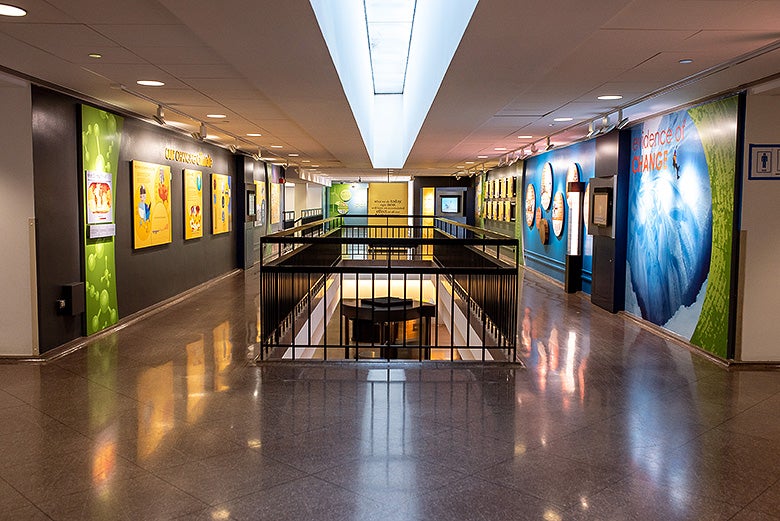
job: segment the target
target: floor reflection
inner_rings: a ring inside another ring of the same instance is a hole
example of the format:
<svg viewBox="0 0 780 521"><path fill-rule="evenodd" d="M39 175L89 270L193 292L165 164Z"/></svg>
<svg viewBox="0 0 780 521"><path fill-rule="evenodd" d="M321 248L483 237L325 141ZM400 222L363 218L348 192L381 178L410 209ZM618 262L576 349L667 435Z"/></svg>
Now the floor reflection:
<svg viewBox="0 0 780 521"><path fill-rule="evenodd" d="M519 353L526 367L371 362L357 364L271 363L255 366L247 354L257 335L257 275L251 271L214 286L148 318L93 341L83 350L43 366L0 366L0 519L197 519L234 521L255 519L424 520L453 519L672 519L776 520L780 502L780 373L726 371L622 318L593 308L586 297L566 294L537 276L524 274Z"/></svg>

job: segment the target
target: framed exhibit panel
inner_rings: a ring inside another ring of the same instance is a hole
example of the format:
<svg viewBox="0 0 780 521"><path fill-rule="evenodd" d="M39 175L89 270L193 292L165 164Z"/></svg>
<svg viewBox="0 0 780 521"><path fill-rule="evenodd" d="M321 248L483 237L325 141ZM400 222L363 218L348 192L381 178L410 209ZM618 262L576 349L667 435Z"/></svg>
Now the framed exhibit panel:
<svg viewBox="0 0 780 521"><path fill-rule="evenodd" d="M186 169L183 171L184 207L184 239L187 240L203 237L202 215L203 213L202 176L202 172L197 170Z"/></svg>
<svg viewBox="0 0 780 521"><path fill-rule="evenodd" d="M231 177L226 175L213 173L211 176L212 180L212 234L220 234L230 232L232 228L232 224Z"/></svg>
<svg viewBox="0 0 780 521"><path fill-rule="evenodd" d="M171 216L170 197L171 175L170 167L162 165L132 160L133 199L134 217L134 248L139 249L164 244L171 242Z"/></svg>

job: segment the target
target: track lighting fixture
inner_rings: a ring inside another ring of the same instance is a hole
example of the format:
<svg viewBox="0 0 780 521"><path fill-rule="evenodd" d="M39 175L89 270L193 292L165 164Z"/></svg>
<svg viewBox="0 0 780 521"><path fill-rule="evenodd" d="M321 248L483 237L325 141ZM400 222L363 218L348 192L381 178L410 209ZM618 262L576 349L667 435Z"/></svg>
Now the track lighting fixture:
<svg viewBox="0 0 780 521"><path fill-rule="evenodd" d="M198 132L194 132L190 134L195 140L199 141L203 141L206 139L207 135L207 130L206 126L202 121Z"/></svg>
<svg viewBox="0 0 780 521"><path fill-rule="evenodd" d="M157 105L156 113L152 116L153 118L159 125L164 126L166 125L166 122L164 118L164 111L162 105Z"/></svg>
<svg viewBox="0 0 780 521"><path fill-rule="evenodd" d="M553 149L556 146L552 143L551 142L551 138L548 136L546 140L546 146L545 151L549 151Z"/></svg>
<svg viewBox="0 0 780 521"><path fill-rule="evenodd" d="M588 131L585 137L588 138L592 137L595 133L594 127L594 123L592 121L588 123Z"/></svg>
<svg viewBox="0 0 780 521"><path fill-rule="evenodd" d="M618 112L617 119L618 121L615 128L619 129L619 130L624 128L628 125L629 121L629 117L623 117L623 109L619 109Z"/></svg>
<svg viewBox="0 0 780 521"><path fill-rule="evenodd" d="M538 149L535 142L531 146L530 151L532 155L536 153L538 150Z"/></svg>
<svg viewBox="0 0 780 521"><path fill-rule="evenodd" d="M606 134L614 130L615 126L614 124L610 125L609 121L609 115L607 115L603 117L602 122L602 127L601 132L602 134Z"/></svg>
<svg viewBox="0 0 780 521"><path fill-rule="evenodd" d="M233 144L229 144L228 147L229 151L233 154L235 154L237 150L237 146Z"/></svg>

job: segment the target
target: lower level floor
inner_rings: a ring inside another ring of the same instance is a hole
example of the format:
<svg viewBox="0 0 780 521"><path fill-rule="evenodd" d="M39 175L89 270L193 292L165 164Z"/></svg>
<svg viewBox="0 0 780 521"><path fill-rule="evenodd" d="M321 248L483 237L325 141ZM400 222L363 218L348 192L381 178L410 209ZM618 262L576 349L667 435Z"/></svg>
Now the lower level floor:
<svg viewBox="0 0 780 521"><path fill-rule="evenodd" d="M254 362L258 317L258 274L250 270L227 278L175 304L93 340L74 353L43 365L0 365L0 519L373 520L505 519L520 520L780 520L780 371L728 371L675 342L658 336L619 315L612 315L526 271L522 282L520 365L435 362Z"/></svg>

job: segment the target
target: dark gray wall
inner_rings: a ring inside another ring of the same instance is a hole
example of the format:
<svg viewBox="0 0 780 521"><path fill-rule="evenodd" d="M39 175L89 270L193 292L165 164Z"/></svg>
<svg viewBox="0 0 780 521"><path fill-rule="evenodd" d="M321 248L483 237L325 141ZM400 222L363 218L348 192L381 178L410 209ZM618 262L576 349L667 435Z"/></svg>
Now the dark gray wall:
<svg viewBox="0 0 780 521"><path fill-rule="evenodd" d="M223 149L195 141L142 121L126 118L120 149L115 209L117 222L116 251L118 304L120 317L136 312L180 293L238 267L237 238L237 219L243 224L243 214L239 215L236 198L243 191L237 189L233 155ZM133 219L131 163L132 159L171 166L171 186L172 243L133 251ZM183 197L183 171L186 167L203 171L203 237L184 241ZM232 200L233 222L231 233L212 235L211 196L211 173L232 175ZM214 161L213 167L209 168L166 160L164 154L165 147L190 152L210 154Z"/></svg>
<svg viewBox="0 0 780 521"><path fill-rule="evenodd" d="M36 221L36 234L39 334L40 352L45 351L81 336L83 315L73 316L58 313L54 303L62 297L62 285L83 280L82 243L80 212L81 203L79 174L80 168L80 146L79 105L73 100L40 88L32 87L32 116L34 175L34 198Z"/></svg>
<svg viewBox="0 0 780 521"><path fill-rule="evenodd" d="M233 155L226 150L193 140L140 120L125 118L119 160L115 203L116 235L116 280L120 318L151 306L238 267L237 232L243 225L243 215L238 215L234 196L232 233L211 235L210 173L220 173L233 176L233 194L237 193ZM42 88L33 87L33 140L35 207L37 223L37 262L40 351L44 352L84 335L83 316L72 317L56 312L55 301L61 297L61 285L84 280L81 204L81 184L80 101ZM131 168L132 159L171 166L172 243L133 251ZM182 171L185 167L201 170L204 176L204 237L184 242ZM166 147L192 152L201 151L214 159L213 167L207 168L166 160L163 153Z"/></svg>

